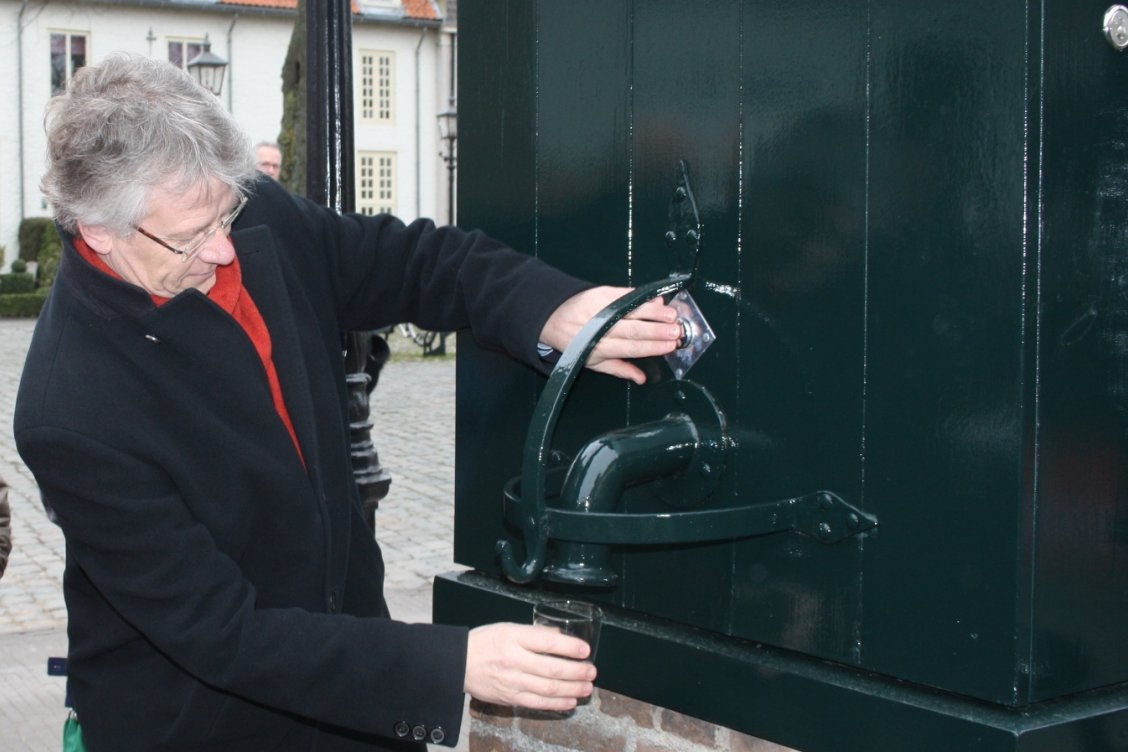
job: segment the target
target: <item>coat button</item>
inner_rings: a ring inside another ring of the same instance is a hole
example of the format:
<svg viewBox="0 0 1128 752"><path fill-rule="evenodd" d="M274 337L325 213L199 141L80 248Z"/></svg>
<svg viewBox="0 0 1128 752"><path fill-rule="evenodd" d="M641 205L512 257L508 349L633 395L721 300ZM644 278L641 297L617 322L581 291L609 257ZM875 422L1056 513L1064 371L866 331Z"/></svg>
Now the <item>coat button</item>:
<svg viewBox="0 0 1128 752"><path fill-rule="evenodd" d="M413 740L418 741L423 741L427 735L427 729L421 724L420 724L413 727L411 731Z"/></svg>
<svg viewBox="0 0 1128 752"><path fill-rule="evenodd" d="M394 729L394 734L399 738L406 738L411 732L410 726L405 721L400 721L395 724Z"/></svg>
<svg viewBox="0 0 1128 752"><path fill-rule="evenodd" d="M441 726L437 726L430 731L430 742L434 744L441 744L445 739L445 731Z"/></svg>

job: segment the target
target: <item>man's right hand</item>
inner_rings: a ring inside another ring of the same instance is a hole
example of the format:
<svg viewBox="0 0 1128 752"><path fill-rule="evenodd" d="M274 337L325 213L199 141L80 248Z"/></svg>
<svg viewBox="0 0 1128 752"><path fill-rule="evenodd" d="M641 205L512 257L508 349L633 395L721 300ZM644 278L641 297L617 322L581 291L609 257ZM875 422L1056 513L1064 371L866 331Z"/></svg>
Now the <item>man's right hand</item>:
<svg viewBox="0 0 1128 752"><path fill-rule="evenodd" d="M583 661L590 655L589 646L583 640L562 634L552 628L506 623L499 623L474 628L469 634L464 690L476 699L495 704L520 706L536 710L565 711L575 708L578 700L591 695L596 672L594 665Z"/></svg>

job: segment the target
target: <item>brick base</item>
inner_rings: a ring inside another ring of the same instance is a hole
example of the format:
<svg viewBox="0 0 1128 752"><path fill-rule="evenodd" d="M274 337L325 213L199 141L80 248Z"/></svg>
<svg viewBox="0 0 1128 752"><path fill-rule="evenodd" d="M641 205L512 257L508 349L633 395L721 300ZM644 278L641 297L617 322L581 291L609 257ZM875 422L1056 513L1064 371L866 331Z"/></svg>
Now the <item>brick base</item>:
<svg viewBox="0 0 1128 752"><path fill-rule="evenodd" d="M786 747L607 691L597 689L590 702L568 715L539 713L471 701L469 752L717 752L796 752Z"/></svg>

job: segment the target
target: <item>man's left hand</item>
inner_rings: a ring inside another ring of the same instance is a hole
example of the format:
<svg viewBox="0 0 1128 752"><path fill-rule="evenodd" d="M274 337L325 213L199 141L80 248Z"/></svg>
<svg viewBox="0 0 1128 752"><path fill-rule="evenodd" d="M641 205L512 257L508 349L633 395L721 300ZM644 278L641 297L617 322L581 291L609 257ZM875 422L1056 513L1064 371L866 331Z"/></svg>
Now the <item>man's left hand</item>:
<svg viewBox="0 0 1128 752"><path fill-rule="evenodd" d="M615 324L594 348L586 364L588 368L643 384L646 380L645 372L625 359L665 355L675 350L683 333L679 324L677 311L659 298L648 301ZM588 321L610 303L629 292L631 288L606 286L600 286L581 292L562 303L549 318L541 333L540 341L562 352Z"/></svg>

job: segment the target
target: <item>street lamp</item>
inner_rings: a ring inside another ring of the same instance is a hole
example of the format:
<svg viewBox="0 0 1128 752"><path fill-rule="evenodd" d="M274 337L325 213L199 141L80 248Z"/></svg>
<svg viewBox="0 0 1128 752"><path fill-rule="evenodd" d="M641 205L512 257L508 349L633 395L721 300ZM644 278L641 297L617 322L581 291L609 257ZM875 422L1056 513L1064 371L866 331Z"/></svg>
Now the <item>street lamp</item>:
<svg viewBox="0 0 1128 752"><path fill-rule="evenodd" d="M440 138L447 143L446 154L440 154L446 163L448 171L448 224L454 224L454 193L456 161L455 146L457 139L457 112L452 99L447 109L437 115Z"/></svg>
<svg viewBox="0 0 1128 752"><path fill-rule="evenodd" d="M197 82L218 97L222 90L224 74L228 63L225 59L211 52L211 42L206 34L202 51L188 62L186 66L188 71Z"/></svg>
<svg viewBox="0 0 1128 752"><path fill-rule="evenodd" d="M448 224L453 225L455 221L455 180L456 158L455 148L457 140L457 113L453 94L449 100L448 108L437 115L437 119L440 137L446 144L446 154L440 153L447 167L448 173ZM423 355L446 355L445 342L450 332L438 332L439 345L429 351L425 350Z"/></svg>

